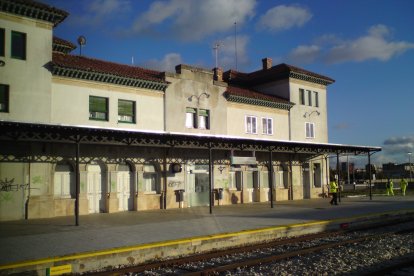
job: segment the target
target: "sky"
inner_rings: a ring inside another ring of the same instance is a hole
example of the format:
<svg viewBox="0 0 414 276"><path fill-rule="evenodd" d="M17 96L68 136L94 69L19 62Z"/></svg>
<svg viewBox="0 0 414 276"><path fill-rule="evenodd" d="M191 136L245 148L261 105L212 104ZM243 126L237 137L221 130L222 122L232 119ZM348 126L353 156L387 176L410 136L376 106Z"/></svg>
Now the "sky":
<svg viewBox="0 0 414 276"><path fill-rule="evenodd" d="M272 57L273 65L284 63L296 66L333 78L336 82L328 87L328 115L329 143L382 147L382 152L372 155L372 163L379 165L383 163L406 163L409 159L408 152L414 152L414 0L302 0L294 1L260 0L166 0L159 1L136 0L40 0L45 3L67 11L70 15L54 29L54 35L75 43L80 35L86 36L86 44L82 49L82 55L110 61L164 71L173 71L177 64L186 64L212 69L217 65L225 70L234 69L245 73L261 69L261 58ZM79 48L72 53L79 54ZM358 159L350 161L358 163Z"/></svg>

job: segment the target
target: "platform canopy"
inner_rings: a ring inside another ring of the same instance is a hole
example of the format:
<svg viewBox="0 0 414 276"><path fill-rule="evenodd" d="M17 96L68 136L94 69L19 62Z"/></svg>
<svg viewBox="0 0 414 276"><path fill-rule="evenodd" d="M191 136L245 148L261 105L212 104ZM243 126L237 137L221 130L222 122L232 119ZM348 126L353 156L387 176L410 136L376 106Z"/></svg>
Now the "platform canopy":
<svg viewBox="0 0 414 276"><path fill-rule="evenodd" d="M141 131L126 129L114 129L85 126L72 126L44 124L13 122L0 121L0 140L7 141L38 142L92 144L127 146L166 147L202 149L229 150L258 151L316 155L327 154L350 154L354 155L369 154L376 152L381 151L381 147L376 147L323 143L318 143L276 140L251 139L240 137L221 135L211 135L193 134L175 133L159 131Z"/></svg>

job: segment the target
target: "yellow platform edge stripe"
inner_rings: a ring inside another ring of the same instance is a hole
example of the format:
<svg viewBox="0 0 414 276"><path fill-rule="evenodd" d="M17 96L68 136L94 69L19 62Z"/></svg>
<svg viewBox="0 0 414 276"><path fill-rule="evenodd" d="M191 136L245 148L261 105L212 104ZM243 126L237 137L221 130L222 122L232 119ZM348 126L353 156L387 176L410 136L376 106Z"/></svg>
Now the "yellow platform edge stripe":
<svg viewBox="0 0 414 276"><path fill-rule="evenodd" d="M329 220L314 221L284 225L267 227L240 231L228 233L216 234L208 235L165 241L122 247L75 254L70 255L53 257L34 260L25 261L2 265L0 265L0 270L10 269L14 268L52 263L62 261L66 261L100 256L114 254L159 247L182 244L183 243L196 242L208 240L233 237L243 235L279 230L320 225L325 225L340 222L351 222L363 218L369 218L380 217L385 215L389 215L414 212L414 209L400 209L402 210L389 211L377 213L372 213L344 218L340 218Z"/></svg>

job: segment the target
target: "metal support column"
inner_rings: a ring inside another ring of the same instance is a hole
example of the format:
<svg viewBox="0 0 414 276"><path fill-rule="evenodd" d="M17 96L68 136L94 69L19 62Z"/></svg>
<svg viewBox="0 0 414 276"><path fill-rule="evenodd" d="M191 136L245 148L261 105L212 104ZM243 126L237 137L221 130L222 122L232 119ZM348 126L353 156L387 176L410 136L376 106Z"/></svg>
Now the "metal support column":
<svg viewBox="0 0 414 276"><path fill-rule="evenodd" d="M75 225L78 226L79 226L79 203L80 183L80 170L79 166L80 148L80 139L81 138L77 137L76 144L76 169L75 167L76 173L76 186L75 191L76 195L75 204Z"/></svg>
<svg viewBox="0 0 414 276"><path fill-rule="evenodd" d="M212 213L213 197L213 172L214 168L213 165L212 150L211 143L209 143L209 181L209 211L211 215Z"/></svg>
<svg viewBox="0 0 414 276"><path fill-rule="evenodd" d="M371 201L372 199L372 189L371 174L372 176L371 167L371 154L372 153L368 152L368 165L369 181L369 196Z"/></svg>
<svg viewBox="0 0 414 276"><path fill-rule="evenodd" d="M339 166L339 153L337 153L337 172L338 180L337 178L338 183L337 184L338 188L337 189L338 201L341 202L341 186L340 182L341 176Z"/></svg>
<svg viewBox="0 0 414 276"><path fill-rule="evenodd" d="M269 149L269 171L268 169L269 177L268 175L269 181L270 194L270 198L271 208L275 207L274 206L273 201L273 191L274 185L273 168L272 155L272 151L273 150Z"/></svg>
<svg viewBox="0 0 414 276"><path fill-rule="evenodd" d="M293 188L293 167L292 156L290 156L289 165L289 181L288 198L289 200L293 200L293 193L294 195Z"/></svg>

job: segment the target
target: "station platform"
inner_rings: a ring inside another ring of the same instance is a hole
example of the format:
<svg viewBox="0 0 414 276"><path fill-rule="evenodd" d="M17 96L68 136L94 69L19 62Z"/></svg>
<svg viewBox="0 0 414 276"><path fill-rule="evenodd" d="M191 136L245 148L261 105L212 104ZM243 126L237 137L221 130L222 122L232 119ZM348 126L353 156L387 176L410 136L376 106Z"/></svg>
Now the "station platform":
<svg viewBox="0 0 414 276"><path fill-rule="evenodd" d="M372 223L402 216L414 216L414 196L373 196L372 201L368 197L342 198L338 206L329 205L329 198L275 202L272 209L269 203L257 203L221 206L214 206L211 215L208 206L179 209L93 214L79 217L79 226L75 226L75 217L66 217L0 222L0 275L33 271L42 274L47 268L69 265L72 273L83 273L98 270L105 267L115 267L142 263L155 259L180 256L265 241L277 238L313 233L344 227L350 227L362 223Z"/></svg>

